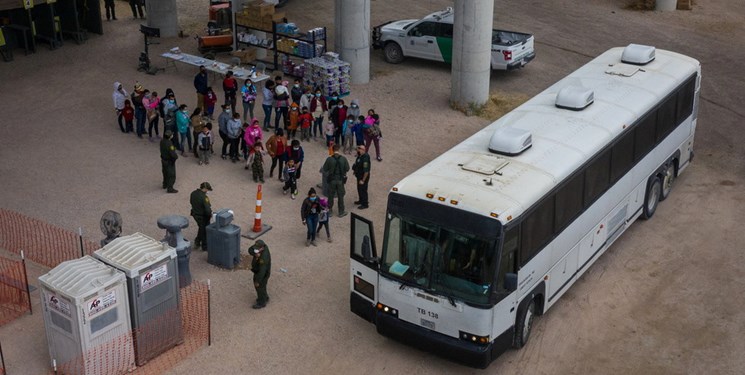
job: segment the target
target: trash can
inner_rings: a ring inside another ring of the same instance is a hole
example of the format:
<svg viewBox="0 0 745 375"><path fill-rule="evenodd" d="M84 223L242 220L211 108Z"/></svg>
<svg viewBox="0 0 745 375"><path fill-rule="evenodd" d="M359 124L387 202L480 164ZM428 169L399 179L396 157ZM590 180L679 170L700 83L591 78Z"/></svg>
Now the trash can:
<svg viewBox="0 0 745 375"><path fill-rule="evenodd" d="M129 305L125 274L89 256L64 262L39 278L45 328L50 357L56 364L61 373L70 373L92 375L120 374L135 369L135 358L130 323Z"/></svg>
<svg viewBox="0 0 745 375"><path fill-rule="evenodd" d="M183 342L182 322L179 301L177 256L175 248L140 233L117 238L99 250L95 251L93 256L105 263L122 271L126 275L132 327L135 345L135 357L137 365L141 366L165 351Z"/></svg>
<svg viewBox="0 0 745 375"><path fill-rule="evenodd" d="M206 228L208 255L207 262L222 268L232 269L240 263L240 246L241 230L239 226L232 224L233 217L233 213L226 209L216 212L214 222L208 225Z"/></svg>
<svg viewBox="0 0 745 375"><path fill-rule="evenodd" d="M179 287L183 288L191 284L192 278L190 273L189 264L191 249L191 244L188 240L184 238L181 230L188 227L189 222L186 217L178 215L169 215L158 218L157 223L158 227L167 230L165 238L161 241L176 249L178 266L179 282Z"/></svg>

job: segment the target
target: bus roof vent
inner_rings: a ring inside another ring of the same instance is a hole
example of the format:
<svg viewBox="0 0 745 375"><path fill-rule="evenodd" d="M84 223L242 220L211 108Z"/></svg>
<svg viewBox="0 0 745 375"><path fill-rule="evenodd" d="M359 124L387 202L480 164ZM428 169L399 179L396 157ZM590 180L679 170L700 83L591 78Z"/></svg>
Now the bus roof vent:
<svg viewBox="0 0 745 375"><path fill-rule="evenodd" d="M594 102L594 93L591 89L575 86L568 86L563 88L557 93L555 105L560 108L578 111L586 108Z"/></svg>
<svg viewBox="0 0 745 375"><path fill-rule="evenodd" d="M489 144L489 151L500 154L511 156L518 155L532 146L532 137L530 132L528 131L507 127L503 127L496 130L492 135Z"/></svg>
<svg viewBox="0 0 745 375"><path fill-rule="evenodd" d="M649 63L655 59L655 53L656 49L652 46L641 45L635 44L630 44L624 48L621 58L621 61L624 63L638 65L645 65Z"/></svg>

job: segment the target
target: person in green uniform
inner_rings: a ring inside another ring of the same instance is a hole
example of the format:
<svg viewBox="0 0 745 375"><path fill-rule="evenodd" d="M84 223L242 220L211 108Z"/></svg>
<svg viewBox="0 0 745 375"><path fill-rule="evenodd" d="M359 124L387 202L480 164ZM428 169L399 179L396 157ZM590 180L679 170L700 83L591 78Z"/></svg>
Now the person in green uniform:
<svg viewBox="0 0 745 375"><path fill-rule="evenodd" d="M178 190L174 189L173 185L175 184L176 174L175 163L178 158L175 147L172 142L173 132L169 130L164 132L164 137L160 143L160 155L162 163L162 167L163 181L162 185L163 189L167 189L167 193L178 193Z"/></svg>
<svg viewBox="0 0 745 375"><path fill-rule="evenodd" d="M369 204L368 197L368 186L370 175L370 157L364 145L359 145L357 148L357 157L352 168L357 181L357 188L359 200L354 202L354 204L359 204L358 209L367 209Z"/></svg>
<svg viewBox="0 0 745 375"><path fill-rule="evenodd" d="M207 191L212 191L212 188L209 182L203 182L198 189L192 192L190 196L191 210L191 214L198 226L198 233L194 243L196 249L201 246L203 251L207 251L206 230L206 226L210 224L212 215L211 204L208 196L207 195Z"/></svg>
<svg viewBox="0 0 745 375"><path fill-rule="evenodd" d="M329 201L329 213L333 207L333 201L334 197L338 197L338 216L343 217L347 215L345 211L344 201L345 189L344 184L346 181L346 174L350 169L348 161L339 151L340 148L338 144L334 144L333 147L334 154L326 159L322 169L324 175L326 175L328 179Z"/></svg>
<svg viewBox="0 0 745 375"><path fill-rule="evenodd" d="M268 246L265 244L263 240L257 240L255 244L248 249L249 254L253 256L251 269L254 274L253 280L257 295L256 303L251 308L258 309L264 308L270 299L267 292L267 284L271 271L271 258Z"/></svg>

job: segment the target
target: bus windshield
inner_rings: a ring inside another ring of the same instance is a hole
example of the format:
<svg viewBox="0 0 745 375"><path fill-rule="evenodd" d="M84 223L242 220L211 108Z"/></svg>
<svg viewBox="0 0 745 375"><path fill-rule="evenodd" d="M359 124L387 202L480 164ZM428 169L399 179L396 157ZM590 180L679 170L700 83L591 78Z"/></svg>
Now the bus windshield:
<svg viewBox="0 0 745 375"><path fill-rule="evenodd" d="M386 231L386 241L383 249L381 270L389 277L420 287L425 290L448 297L454 297L469 303L484 305L488 304L496 265L495 247L497 236L484 237L424 220L405 217L389 213Z"/></svg>

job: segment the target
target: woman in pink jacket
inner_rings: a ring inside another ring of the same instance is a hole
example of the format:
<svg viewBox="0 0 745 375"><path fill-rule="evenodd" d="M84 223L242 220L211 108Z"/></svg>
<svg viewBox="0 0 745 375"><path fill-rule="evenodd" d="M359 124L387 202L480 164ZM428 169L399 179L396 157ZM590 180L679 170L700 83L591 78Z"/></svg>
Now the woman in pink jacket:
<svg viewBox="0 0 745 375"><path fill-rule="evenodd" d="M263 133L261 128L259 124L259 119L253 118L249 127L245 129L244 136L244 140L246 147L249 151L249 155L254 152L254 144L258 141L262 141ZM246 158L246 169L248 169L250 156Z"/></svg>
<svg viewBox="0 0 745 375"><path fill-rule="evenodd" d="M141 100L146 111L146 117L149 124L148 131L149 139L152 143L153 129L155 130L155 136L160 139L158 127L159 119L159 112L158 107L160 104L160 99L158 96L157 92L148 93L146 89L145 97Z"/></svg>

